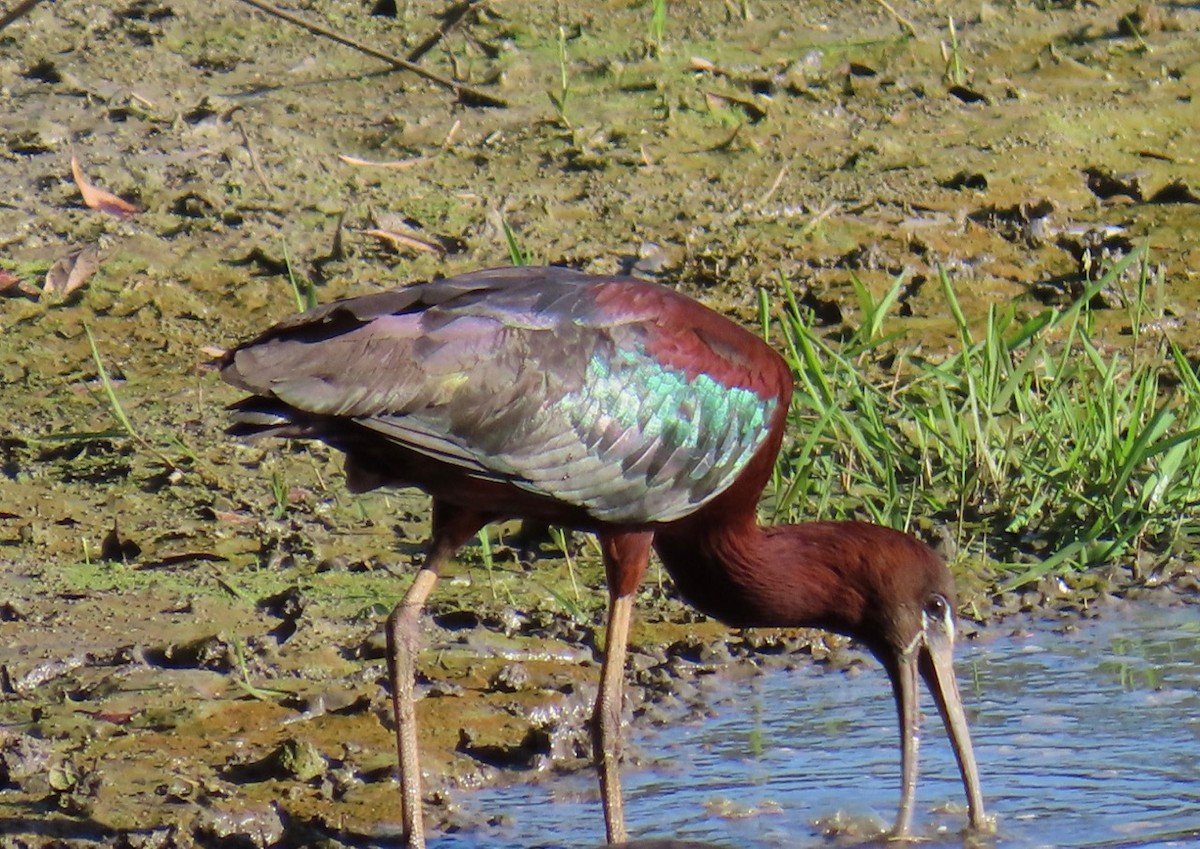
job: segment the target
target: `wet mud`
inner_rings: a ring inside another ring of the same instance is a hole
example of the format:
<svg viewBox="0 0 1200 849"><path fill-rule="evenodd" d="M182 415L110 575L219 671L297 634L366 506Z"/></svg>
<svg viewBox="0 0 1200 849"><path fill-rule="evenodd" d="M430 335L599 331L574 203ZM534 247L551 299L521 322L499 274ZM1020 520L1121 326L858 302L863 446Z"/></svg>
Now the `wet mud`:
<svg viewBox="0 0 1200 849"><path fill-rule="evenodd" d="M755 327L760 289L773 301L785 277L832 335L855 317L854 277L877 293L908 271L893 331L936 356L954 331L933 281L940 266L954 274L967 317L979 321L992 303L1067 303L1102 265L1147 242L1164 278L1165 323L1190 355L1200 297L1200 153L1195 132L1200 11L1187 4L1078 3L912 4L901 23L876 3L673 3L660 33L646 3L478 3L418 62L466 81L507 105L479 106L427 81L239 5L136 0L100 6L59 0L0 30L0 376L5 408L0 446L0 846L362 843L396 833L398 809L380 623L404 590L427 530L427 499L411 491L349 496L336 455L321 446L241 444L224 437L224 406L237 398L208 365L220 350L297 309L297 305L523 259L658 278ZM520 561L511 524L496 531L489 549L468 548L433 596L421 669L419 712L432 827L460 826L451 791L587 765L585 723L597 682L605 594L595 546L582 538L542 545L534 566ZM675 602L667 578L654 568L640 594L630 664L629 718L647 724L702 710L704 675L749 676L764 665L864 663L842 640L798 633L731 633ZM985 563L957 564L973 615L1086 611L1111 595L1194 598L1198 579L1188 562L1148 579L1131 566L998 594ZM294 11L401 57L438 29L442 4L409 1L391 18L357 3L319 1ZM1123 311L1099 312L1098 335L1123 345Z"/></svg>

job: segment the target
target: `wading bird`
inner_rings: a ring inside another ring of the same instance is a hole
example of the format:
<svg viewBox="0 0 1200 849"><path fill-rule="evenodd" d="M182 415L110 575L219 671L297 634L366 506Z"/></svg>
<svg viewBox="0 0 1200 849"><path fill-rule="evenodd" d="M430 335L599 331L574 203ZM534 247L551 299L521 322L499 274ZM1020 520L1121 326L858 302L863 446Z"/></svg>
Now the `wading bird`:
<svg viewBox="0 0 1200 849"><path fill-rule="evenodd" d="M425 561L386 624L406 840L410 849L424 846L414 691L420 613L444 563L489 521L521 518L591 531L599 537L610 595L604 657L592 731L609 843L626 839L617 767L624 664L633 601L653 546L684 600L731 626L818 627L856 638L872 651L889 674L900 719L902 783L894 836L909 835L917 776L918 676L925 678L957 755L973 828L986 824L977 770L952 664L955 583L940 557L916 538L880 526L848 522L759 527L755 508L780 448L793 384L786 361L748 330L668 288L631 278L602 277L551 267L493 269L343 300L286 320L225 355L220 371L225 380L253 395L234 405L233 434L318 439L345 453L348 485L357 492L384 485L418 487L433 496L431 540Z"/></svg>

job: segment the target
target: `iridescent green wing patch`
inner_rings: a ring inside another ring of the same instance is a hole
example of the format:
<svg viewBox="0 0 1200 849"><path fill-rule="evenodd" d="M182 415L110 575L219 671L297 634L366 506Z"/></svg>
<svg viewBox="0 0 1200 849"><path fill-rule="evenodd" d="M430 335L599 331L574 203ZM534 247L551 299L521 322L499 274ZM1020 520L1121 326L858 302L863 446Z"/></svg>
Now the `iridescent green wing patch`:
<svg viewBox="0 0 1200 849"><path fill-rule="evenodd" d="M505 458L519 468L528 488L585 507L595 518L611 522L666 522L686 516L733 483L765 438L777 401L741 387L728 387L703 372L690 376L681 369L665 366L636 347L613 350L598 347L589 358L583 383L563 396L554 414L569 421L574 444L564 452L551 450L540 458L531 456Z"/></svg>

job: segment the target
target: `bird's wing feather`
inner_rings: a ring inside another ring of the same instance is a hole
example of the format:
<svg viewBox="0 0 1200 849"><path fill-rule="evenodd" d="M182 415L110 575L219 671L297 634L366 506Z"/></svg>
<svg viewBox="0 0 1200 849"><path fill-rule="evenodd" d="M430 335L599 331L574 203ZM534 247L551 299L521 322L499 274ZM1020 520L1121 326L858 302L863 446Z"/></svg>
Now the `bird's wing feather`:
<svg viewBox="0 0 1200 849"><path fill-rule="evenodd" d="M469 476L504 482L584 509L598 521L630 523L665 522L687 515L730 485L766 437L782 391L763 377L755 357L771 350L743 330L666 289L639 281L596 278L559 269L500 269L344 301L294 319L228 355L222 373L232 383L311 415L348 419L389 440L457 468ZM708 334L741 333L758 344L746 350L700 331L715 321ZM697 327L686 321L688 309L701 312Z"/></svg>

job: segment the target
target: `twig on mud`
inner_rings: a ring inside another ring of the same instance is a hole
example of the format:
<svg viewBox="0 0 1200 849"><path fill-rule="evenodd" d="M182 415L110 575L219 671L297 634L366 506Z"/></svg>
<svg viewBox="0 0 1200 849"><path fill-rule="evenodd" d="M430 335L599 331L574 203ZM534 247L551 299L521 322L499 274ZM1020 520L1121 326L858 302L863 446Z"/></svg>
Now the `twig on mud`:
<svg viewBox="0 0 1200 849"><path fill-rule="evenodd" d="M406 57L409 62L417 62L470 13L483 4L487 0L461 0L449 7L441 13L441 21L435 29L420 42Z"/></svg>
<svg viewBox="0 0 1200 849"><path fill-rule="evenodd" d="M760 208L764 207L780 186L788 170L788 165L785 163L780 169L775 179L772 184L765 193L761 196L757 202L757 206Z"/></svg>
<svg viewBox="0 0 1200 849"><path fill-rule="evenodd" d="M274 198L274 190L262 168L255 149L245 127L239 122L235 121L234 123L241 135L251 163L252 169L263 185L269 198Z"/></svg>
<svg viewBox="0 0 1200 849"><path fill-rule="evenodd" d="M2 30L12 23L25 15L40 3L43 0L21 0L12 10L0 18L0 30Z"/></svg>
<svg viewBox="0 0 1200 849"><path fill-rule="evenodd" d="M261 0L239 0L241 2L279 19L385 62L396 68L410 72L454 92L460 101L469 104L492 107L507 107L507 102L479 89L425 69L410 61L384 53L331 30L298 17Z"/></svg>
<svg viewBox="0 0 1200 849"><path fill-rule="evenodd" d="M785 163L780 169L770 187L754 202L746 201L735 207L723 217L725 222L731 223L745 213L749 213L755 210L763 210L769 200L776 192L781 184L789 167Z"/></svg>
<svg viewBox="0 0 1200 849"><path fill-rule="evenodd" d="M906 29L913 38L917 38L918 34L915 25L910 21L899 13L887 0L874 0L883 8L905 29Z"/></svg>
<svg viewBox="0 0 1200 849"><path fill-rule="evenodd" d="M405 170L427 164L432 161L433 157L424 156L400 160L383 161L371 160L345 154L337 154L337 158L349 165L358 167L386 169L391 170Z"/></svg>
<svg viewBox="0 0 1200 849"><path fill-rule="evenodd" d="M801 230L799 235L802 239L812 232L826 219L839 209L838 203L831 203L821 210L808 222L804 226Z"/></svg>

